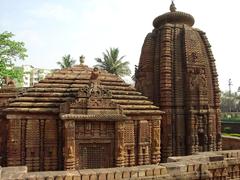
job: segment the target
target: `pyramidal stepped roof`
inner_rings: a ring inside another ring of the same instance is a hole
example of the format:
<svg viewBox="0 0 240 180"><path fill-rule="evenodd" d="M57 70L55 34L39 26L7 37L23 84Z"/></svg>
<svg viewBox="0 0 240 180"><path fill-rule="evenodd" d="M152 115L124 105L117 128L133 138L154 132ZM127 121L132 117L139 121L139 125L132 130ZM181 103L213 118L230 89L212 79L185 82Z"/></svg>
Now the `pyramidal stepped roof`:
<svg viewBox="0 0 240 180"><path fill-rule="evenodd" d="M5 110L5 111L14 113L15 112L47 113L53 113L57 114L60 113L60 104L69 101L75 100L80 89L86 87L90 82L91 74L93 69L81 64L72 67L58 70L49 75L38 83L31 87L21 94L11 102ZM108 73L104 70L99 70L99 75L98 79L101 85L104 89L108 90L112 93L111 100L120 106L124 114L158 114L162 113L158 107L154 106L152 102L148 100L148 98L144 96L134 88L124 82L121 78L116 75Z"/></svg>

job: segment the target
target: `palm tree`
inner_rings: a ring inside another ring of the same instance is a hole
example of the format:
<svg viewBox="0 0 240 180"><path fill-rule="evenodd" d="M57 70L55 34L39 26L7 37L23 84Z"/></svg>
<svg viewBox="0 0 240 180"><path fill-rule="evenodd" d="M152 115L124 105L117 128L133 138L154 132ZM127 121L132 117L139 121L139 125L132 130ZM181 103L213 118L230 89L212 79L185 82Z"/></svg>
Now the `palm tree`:
<svg viewBox="0 0 240 180"><path fill-rule="evenodd" d="M131 73L131 72L128 66L129 64L129 62L128 61L122 62L122 59L126 56L121 56L119 59L119 49L117 48L110 48L110 50L106 50L106 52L103 52L103 59L99 58L95 58L96 62L99 63L95 66L110 72L109 73L115 74L121 76L130 75Z"/></svg>
<svg viewBox="0 0 240 180"><path fill-rule="evenodd" d="M70 54L66 55L65 54L62 58L62 61L58 61L57 63L62 69L65 68L71 67L75 64L75 60L72 58Z"/></svg>

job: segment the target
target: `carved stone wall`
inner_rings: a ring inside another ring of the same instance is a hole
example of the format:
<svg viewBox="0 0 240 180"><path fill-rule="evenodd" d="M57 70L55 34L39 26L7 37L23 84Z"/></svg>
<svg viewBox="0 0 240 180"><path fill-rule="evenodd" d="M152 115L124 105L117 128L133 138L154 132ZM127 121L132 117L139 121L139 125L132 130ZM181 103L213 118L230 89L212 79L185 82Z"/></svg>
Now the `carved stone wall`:
<svg viewBox="0 0 240 180"><path fill-rule="evenodd" d="M161 126L161 145L162 160L166 161L167 157L174 155L184 155L204 151L221 150L221 130L219 100L219 90L216 69L214 59L210 47L211 47L206 37L205 33L198 29L193 28L194 20L192 16L184 12L174 11L162 15L156 18L153 23L155 29L146 36L142 49L138 68L136 68L136 88L151 100L165 112Z"/></svg>
<svg viewBox="0 0 240 180"><path fill-rule="evenodd" d="M60 128L57 122L57 117L52 116L40 115L12 115L7 116L8 121L8 125L7 154L7 166L26 165L28 166L29 171L57 170L61 168L60 161L61 163L61 156L58 155L62 148L61 147L57 139L59 138L58 129Z"/></svg>
<svg viewBox="0 0 240 180"><path fill-rule="evenodd" d="M141 165L156 164L160 162L160 124L161 116L126 116L120 106L112 101L112 93L102 87L96 78L90 81L89 85L79 90L77 99L70 103L64 103L60 108L62 112L61 118L65 124L64 134L65 140L64 147L65 151L64 158L65 169L74 169L103 168ZM71 157L68 154L70 146L74 153ZM73 128L66 126L70 121L74 124Z"/></svg>
<svg viewBox="0 0 240 180"><path fill-rule="evenodd" d="M6 161L7 143L8 123L5 116L5 112L3 112L3 109L8 105L11 98L15 98L17 96L18 92L18 90L13 86L9 86L5 85L4 87L0 88L0 165L4 166L6 165Z"/></svg>

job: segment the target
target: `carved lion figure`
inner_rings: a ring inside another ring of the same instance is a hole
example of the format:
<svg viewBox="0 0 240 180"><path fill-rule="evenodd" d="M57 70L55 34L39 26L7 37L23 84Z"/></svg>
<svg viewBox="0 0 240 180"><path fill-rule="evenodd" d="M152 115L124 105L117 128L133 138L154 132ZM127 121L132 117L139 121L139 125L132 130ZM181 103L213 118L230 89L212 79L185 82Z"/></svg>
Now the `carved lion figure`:
<svg viewBox="0 0 240 180"><path fill-rule="evenodd" d="M99 69L96 67L94 67L93 71L92 71L90 79L93 80L97 80L100 73Z"/></svg>
<svg viewBox="0 0 240 180"><path fill-rule="evenodd" d="M15 83L10 77L6 76L4 77L3 78L4 82L3 85L6 86L15 87Z"/></svg>

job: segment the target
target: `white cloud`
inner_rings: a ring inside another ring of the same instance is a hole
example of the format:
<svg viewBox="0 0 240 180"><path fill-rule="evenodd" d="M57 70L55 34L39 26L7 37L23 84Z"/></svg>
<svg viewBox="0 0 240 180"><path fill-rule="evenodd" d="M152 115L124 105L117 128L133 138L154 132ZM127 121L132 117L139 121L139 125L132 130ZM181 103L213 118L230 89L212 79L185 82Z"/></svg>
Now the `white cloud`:
<svg viewBox="0 0 240 180"><path fill-rule="evenodd" d="M142 45L145 37L153 29L152 22L155 17L169 11L170 0L150 0L146 1L132 0L86 0L52 1L46 1L38 0L40 5L32 7L28 10L24 21L4 22L2 24L18 24L18 29L14 32L19 31L19 29L29 29L22 34L26 38L21 38L29 48L31 63L41 66L51 67L56 66L56 62L64 53L69 53L78 59L79 55L84 54L86 58L86 64L92 65L95 64L94 58L101 56L101 52L110 47L119 47L121 55L126 55L125 60L129 61L132 69L134 72L134 65L138 63ZM219 78L220 86L222 90L227 89L227 79L232 78L235 90L239 85L239 47L238 43L240 40L239 32L240 24L238 23L238 8L240 4L240 0L231 0L231 3L225 0L221 1L213 0L180 1L176 0L177 10L190 13L195 17L196 22L194 27L201 29L206 32L210 42L216 62ZM28 32L30 30L34 32Z"/></svg>
<svg viewBox="0 0 240 180"><path fill-rule="evenodd" d="M74 15L74 12L70 9L67 8L60 4L55 4L51 3L47 2L49 3L45 3L40 7L36 9L28 11L31 12L29 13L39 18L44 18L51 19L59 21L67 21L71 19Z"/></svg>
<svg viewBox="0 0 240 180"><path fill-rule="evenodd" d="M24 39L24 41L27 47L31 48L42 47L46 44L42 41L42 40L39 33L35 31L28 29L15 33L17 34L17 38L22 39Z"/></svg>

